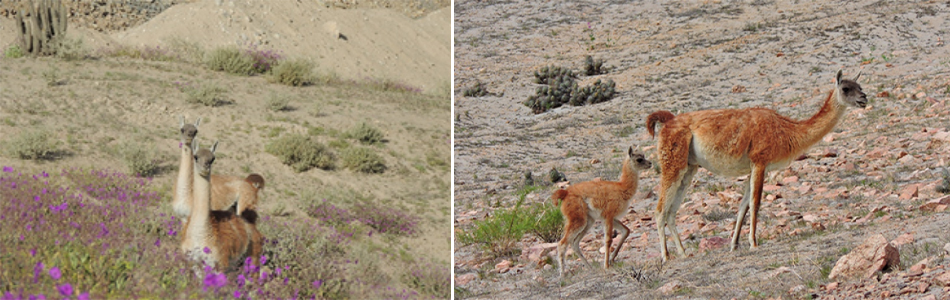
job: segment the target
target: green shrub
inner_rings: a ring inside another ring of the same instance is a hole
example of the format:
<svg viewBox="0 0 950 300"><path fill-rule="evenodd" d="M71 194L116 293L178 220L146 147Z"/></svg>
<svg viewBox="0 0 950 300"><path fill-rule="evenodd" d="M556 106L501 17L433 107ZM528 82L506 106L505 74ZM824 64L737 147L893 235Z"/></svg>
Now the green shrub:
<svg viewBox="0 0 950 300"><path fill-rule="evenodd" d="M346 135L347 137L355 139L365 144L374 144L382 142L384 137L382 132L378 129L364 122L362 122L355 127L349 132Z"/></svg>
<svg viewBox="0 0 950 300"><path fill-rule="evenodd" d="M4 50L4 57L9 58L19 58L24 56L25 54L23 50L19 46L14 44Z"/></svg>
<svg viewBox="0 0 950 300"><path fill-rule="evenodd" d="M289 106L290 97L282 94L272 93L266 104L267 109L274 112L287 111L292 110L292 106Z"/></svg>
<svg viewBox="0 0 950 300"><path fill-rule="evenodd" d="M559 207L542 203L535 203L529 208L531 217L533 217L534 223L530 228L529 232L533 234L542 240L548 243L559 241L563 234L564 219Z"/></svg>
<svg viewBox="0 0 950 300"><path fill-rule="evenodd" d="M256 62L253 57L250 56L238 49L233 47L226 47L216 49L209 53L206 58L206 64L209 69L216 71L224 71L232 74L249 76L257 73L255 67Z"/></svg>
<svg viewBox="0 0 950 300"><path fill-rule="evenodd" d="M20 159L35 160L54 160L59 153L59 142L53 139L52 135L49 131L43 130L36 130L21 133L8 140L5 147L9 155Z"/></svg>
<svg viewBox="0 0 950 300"><path fill-rule="evenodd" d="M270 81L290 86L303 86L313 84L314 80L314 76L312 71L314 67L313 63L302 59L290 61L281 61L274 66L271 73Z"/></svg>
<svg viewBox="0 0 950 300"><path fill-rule="evenodd" d="M372 149L364 147L348 147L342 150L341 159L344 166L345 167L358 172L369 173L380 173L384 172L386 168L384 159L380 156Z"/></svg>
<svg viewBox="0 0 950 300"><path fill-rule="evenodd" d="M300 134L288 134L271 142L265 146L265 151L276 156L285 164L292 167L296 172L303 172L315 167L322 169L333 169L334 156L325 145L307 136Z"/></svg>
<svg viewBox="0 0 950 300"><path fill-rule="evenodd" d="M516 245L527 231L531 229L534 220L527 217L526 211L518 206L514 208L496 210L494 214L487 219L474 222L474 227L468 231L460 233L456 237L458 241L466 245L479 244L493 256L496 257L514 254Z"/></svg>
<svg viewBox="0 0 950 300"><path fill-rule="evenodd" d="M227 90L212 83L203 85L192 87L184 87L183 90L187 95L186 100L187 103L195 104L199 104L212 107L224 105L231 102L226 98L225 94Z"/></svg>
<svg viewBox="0 0 950 300"><path fill-rule="evenodd" d="M149 146L137 143L127 143L120 146L119 152L128 169L131 174L143 177L148 177L157 174L159 169L158 161L155 154L151 151Z"/></svg>

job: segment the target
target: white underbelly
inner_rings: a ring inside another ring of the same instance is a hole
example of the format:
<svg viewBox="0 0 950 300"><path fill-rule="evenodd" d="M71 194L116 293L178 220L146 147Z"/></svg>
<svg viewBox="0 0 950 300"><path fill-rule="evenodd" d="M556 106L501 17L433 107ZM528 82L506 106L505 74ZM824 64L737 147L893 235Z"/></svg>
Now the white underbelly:
<svg viewBox="0 0 950 300"><path fill-rule="evenodd" d="M725 153L721 153L709 150L710 148L704 146L699 140L694 138L691 142L689 161L690 164L697 164L710 171L719 175L731 177L736 177L750 174L752 165L747 153L744 154L740 157L732 157Z"/></svg>

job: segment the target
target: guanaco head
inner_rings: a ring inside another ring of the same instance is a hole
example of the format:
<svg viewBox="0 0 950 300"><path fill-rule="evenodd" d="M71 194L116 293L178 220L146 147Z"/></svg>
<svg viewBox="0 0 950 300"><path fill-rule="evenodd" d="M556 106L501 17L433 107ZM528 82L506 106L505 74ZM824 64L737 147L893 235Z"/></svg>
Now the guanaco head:
<svg viewBox="0 0 950 300"><path fill-rule="evenodd" d="M652 162L646 159L644 155L639 151L639 145L636 152L633 147L628 147L628 158L631 166L636 170L643 170L652 168Z"/></svg>
<svg viewBox="0 0 950 300"><path fill-rule="evenodd" d="M862 90L861 86L857 83L857 81L861 75L860 71L853 80L846 79L842 79L842 70L837 70L835 81L836 83L836 91L840 102L847 105L860 108L865 108L867 105L867 96Z"/></svg>
<svg viewBox="0 0 950 300"><path fill-rule="evenodd" d="M200 117L196 120L195 124L186 124L184 121L184 116L180 116L180 126L181 142L185 145L190 147L198 131L197 129L200 123L201 119Z"/></svg>
<svg viewBox="0 0 950 300"><path fill-rule="evenodd" d="M264 188L265 183L264 178L260 175L255 173L251 173L253 174L248 175L245 180L246 181L257 189L260 190Z"/></svg>
<svg viewBox="0 0 950 300"><path fill-rule="evenodd" d="M194 141L192 150L194 154L195 165L195 169L198 174L203 177L209 177L211 172L211 167L215 159L214 153L218 144L217 140L210 149L199 149L198 142Z"/></svg>

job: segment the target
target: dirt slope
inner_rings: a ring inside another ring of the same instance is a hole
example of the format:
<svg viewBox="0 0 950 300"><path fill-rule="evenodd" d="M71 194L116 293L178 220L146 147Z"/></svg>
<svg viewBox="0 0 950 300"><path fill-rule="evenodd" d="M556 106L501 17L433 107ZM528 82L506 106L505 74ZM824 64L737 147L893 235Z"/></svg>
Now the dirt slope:
<svg viewBox="0 0 950 300"><path fill-rule="evenodd" d="M614 180L618 176L622 150L639 144L655 163L655 142L645 133L645 116L659 109L680 112L719 108L767 107L798 120L815 114L831 87L834 72L842 68L848 77L862 71L861 83L872 104L866 110L851 110L829 136L805 153L809 157L773 174L759 215L766 216L759 226L760 248L750 251L744 234L737 253L719 248L704 255L696 250L701 239L731 236L742 181L699 171L676 222L692 255L658 267L658 242L652 217L659 175L654 172L641 173L641 187L625 223L634 230L620 256L621 266L604 273L582 268L580 261L570 261L565 282L558 284L556 266L545 263L539 265L516 256L493 258L477 246L455 244L456 280L465 279L457 296L479 298L630 298L763 298L768 297L799 298L818 295L830 281L824 276L842 253L859 245L869 234L882 233L890 240L905 232L914 234L914 244L901 246L903 269L931 255L940 267L947 265L941 249L950 239L943 228L949 215L918 210L921 203L944 195L934 190L942 180L939 170L947 167L947 101L950 96L950 49L945 40L950 3L897 1L817 2L776 0L743 2L709 1L669 3L665 1L603 2L456 1L455 191L456 235L471 229L472 222L514 204L524 171L532 171L537 179L555 166L575 183L599 177ZM564 107L536 115L521 103L536 91L532 72L550 63L579 70L585 54L604 59L612 70L606 75L580 77L581 86L605 78L616 81L620 96L608 102L586 107ZM480 80L495 96L471 98L460 93ZM597 261L601 233L589 234L582 248ZM901 297L946 296L943 286L936 285ZM528 195L528 201L547 203L553 186ZM523 249L543 242L526 235L519 247ZM674 281L681 282L671 295L658 288ZM513 267L501 274L494 265L510 260ZM876 283L870 295L880 295L886 285ZM772 275L779 267L789 267L793 272Z"/></svg>

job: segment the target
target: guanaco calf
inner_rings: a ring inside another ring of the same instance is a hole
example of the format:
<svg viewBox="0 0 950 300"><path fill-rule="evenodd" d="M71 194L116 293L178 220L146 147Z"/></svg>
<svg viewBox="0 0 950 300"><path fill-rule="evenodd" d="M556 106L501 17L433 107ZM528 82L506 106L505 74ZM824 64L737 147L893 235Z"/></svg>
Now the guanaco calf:
<svg viewBox="0 0 950 300"><path fill-rule="evenodd" d="M194 184L192 200L193 206L184 228L181 248L183 252L191 258L226 271L235 269L246 257L250 257L255 265L259 265L259 261L262 251L263 237L254 224L229 211L217 211L211 210L212 189L211 179L211 168L215 158L214 153L217 146L217 142L209 149L199 149L196 141L194 147Z"/></svg>
<svg viewBox="0 0 950 300"><path fill-rule="evenodd" d="M629 148L623 164L620 181L591 181L579 183L554 192L552 199L556 206L563 200L560 209L566 220L563 237L558 244L559 267L559 276L563 276L567 246L570 245L574 251L588 267L592 267L579 248L579 242L596 220L604 221L605 232L605 249L604 268L607 269L611 260L615 259L629 233L629 228L619 221L620 217L626 214L630 201L636 192L638 184L638 171L652 168L652 163L644 158L643 153L635 153L633 148ZM611 254L612 234L615 225L621 234L620 243Z"/></svg>
<svg viewBox="0 0 950 300"><path fill-rule="evenodd" d="M212 197L211 210L227 210L234 206L236 214L240 215L247 209L255 209L259 196L259 192L264 186L264 178L258 174L251 174L245 178L234 176L211 175ZM194 161L193 163L192 142L197 134L201 118L196 119L195 124L186 124L182 115L180 121L181 157L179 168L179 174L174 186L174 192L172 206L175 213L184 219L188 217L192 208L192 203L184 200L190 198L192 191Z"/></svg>
<svg viewBox="0 0 950 300"><path fill-rule="evenodd" d="M757 214L761 200L763 183L768 171L784 168L811 146L818 142L839 123L848 107L864 108L867 104L866 95L857 81L860 73L853 80L843 79L841 69L835 75L835 87L828 95L819 111L808 120L793 120L770 109L760 108L709 110L686 113L675 116L667 111L657 111L647 116L647 129L652 137L657 122L664 125L659 133L658 148L661 171L661 187L656 212L656 218L663 261L669 260L664 229L669 228L681 257L686 254L675 225L675 215L685 196L685 192L699 166L719 175L734 177L751 174L745 185L743 198L740 203L732 239L731 250L737 249L740 230L752 199L749 239L750 247L757 248L756 233Z"/></svg>

